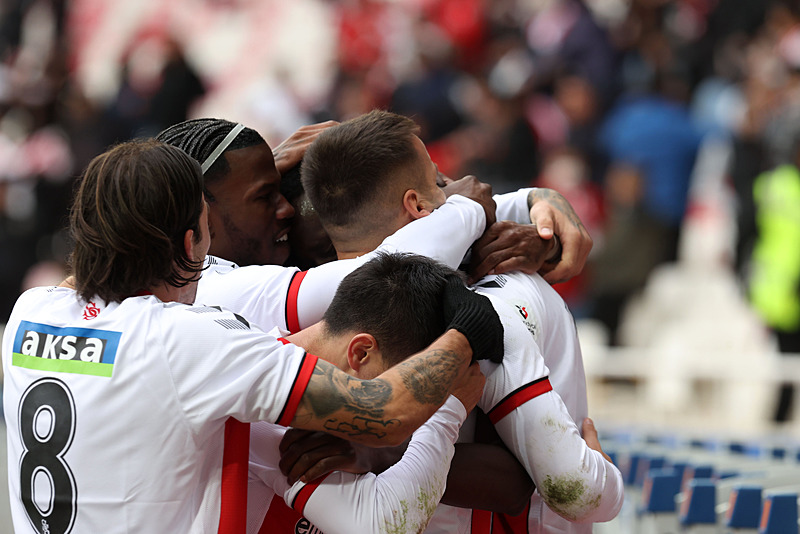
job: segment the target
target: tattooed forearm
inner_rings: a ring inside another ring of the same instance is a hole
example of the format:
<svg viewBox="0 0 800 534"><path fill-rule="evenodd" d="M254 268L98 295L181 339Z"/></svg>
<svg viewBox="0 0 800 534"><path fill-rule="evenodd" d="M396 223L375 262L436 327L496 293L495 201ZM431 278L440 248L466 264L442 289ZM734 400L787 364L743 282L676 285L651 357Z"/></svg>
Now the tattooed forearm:
<svg viewBox="0 0 800 534"><path fill-rule="evenodd" d="M396 445L405 439L443 403L468 360L467 356L456 351L468 349L466 337L460 335L438 344L444 348L430 348L371 380L361 380L343 373L328 362L318 361L291 424L301 428L320 429L356 441L378 445Z"/></svg>
<svg viewBox="0 0 800 534"><path fill-rule="evenodd" d="M392 386L384 380L378 379L367 381L360 380L340 372L333 366L325 362L319 362L314 370L314 374L320 381L315 380L310 383L307 391L303 398L303 406L315 416L322 418L329 416L339 410L346 410L371 418L381 419L383 409L392 396Z"/></svg>
<svg viewBox="0 0 800 534"><path fill-rule="evenodd" d="M449 350L436 349L429 352L427 356L404 362L397 366L404 384L416 401L422 404L431 404L438 405L443 403L449 393L451 385L458 375L463 360L458 354Z"/></svg>

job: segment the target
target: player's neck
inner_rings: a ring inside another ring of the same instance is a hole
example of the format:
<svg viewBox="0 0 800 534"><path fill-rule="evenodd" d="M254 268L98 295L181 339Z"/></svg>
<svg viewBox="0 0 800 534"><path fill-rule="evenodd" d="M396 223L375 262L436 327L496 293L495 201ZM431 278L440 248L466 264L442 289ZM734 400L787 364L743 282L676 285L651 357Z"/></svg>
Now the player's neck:
<svg viewBox="0 0 800 534"><path fill-rule="evenodd" d="M192 282L182 287L175 287L165 282L154 287L148 288L148 292L154 295L163 302L178 302L191 305L195 301L197 286L197 282Z"/></svg>
<svg viewBox="0 0 800 534"><path fill-rule="evenodd" d="M380 246L385 239L407 224L413 221L405 209L394 210L387 206L384 211L386 215L379 220L372 219L368 225L362 224L355 224L334 229L329 229L328 233L332 243L337 252L337 259L349 259L358 257L371 252Z"/></svg>
<svg viewBox="0 0 800 534"><path fill-rule="evenodd" d="M379 246L382 240L362 240L357 242L334 242L334 246L337 252L337 259L349 259L359 257L372 251Z"/></svg>
<svg viewBox="0 0 800 534"><path fill-rule="evenodd" d="M349 259L358 257L371 252L380 246L385 239L403 226L405 224L399 224L363 237L359 239L332 239L332 242L337 252L337 259Z"/></svg>
<svg viewBox="0 0 800 534"><path fill-rule="evenodd" d="M196 296L196 290L197 284L195 282L179 288L172 286L166 283L145 290L137 295L151 294L155 296L163 302L180 302L186 304L193 304ZM65 287L71 289L76 290L76 282L74 276L69 276L59 284L59 287Z"/></svg>
<svg viewBox="0 0 800 534"><path fill-rule="evenodd" d="M293 344L303 348L309 353L314 355L331 363L340 369L347 370L346 359L346 345L344 345L344 349L338 345L337 340L328 335L323 322L318 322L294 334L288 336L285 338Z"/></svg>

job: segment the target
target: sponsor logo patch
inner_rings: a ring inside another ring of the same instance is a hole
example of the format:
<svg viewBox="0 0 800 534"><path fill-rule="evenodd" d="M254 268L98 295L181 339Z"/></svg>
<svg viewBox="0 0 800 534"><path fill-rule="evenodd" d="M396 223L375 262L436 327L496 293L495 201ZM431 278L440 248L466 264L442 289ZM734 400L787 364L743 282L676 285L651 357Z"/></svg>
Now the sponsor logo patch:
<svg viewBox="0 0 800 534"><path fill-rule="evenodd" d="M539 336L539 328L535 317L530 312L531 306L527 302L516 299L507 301L514 306L517 311L518 315L532 335L538 340Z"/></svg>
<svg viewBox="0 0 800 534"><path fill-rule="evenodd" d="M18 328L13 345L12 365L30 369L107 377L111 378L121 332L84 328L65 328L23 321Z"/></svg>

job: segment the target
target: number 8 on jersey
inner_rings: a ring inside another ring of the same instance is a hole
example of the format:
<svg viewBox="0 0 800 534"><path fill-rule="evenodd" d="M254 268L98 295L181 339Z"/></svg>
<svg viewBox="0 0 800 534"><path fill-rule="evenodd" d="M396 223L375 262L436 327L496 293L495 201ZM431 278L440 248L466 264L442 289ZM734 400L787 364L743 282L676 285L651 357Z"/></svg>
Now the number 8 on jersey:
<svg viewBox="0 0 800 534"><path fill-rule="evenodd" d="M31 384L22 396L19 406L20 435L24 450L20 462L21 499L34 529L42 534L66 534L71 531L75 519L77 490L73 474L63 459L72 442L75 430L75 406L71 392L62 381L52 378L43 378Z"/></svg>

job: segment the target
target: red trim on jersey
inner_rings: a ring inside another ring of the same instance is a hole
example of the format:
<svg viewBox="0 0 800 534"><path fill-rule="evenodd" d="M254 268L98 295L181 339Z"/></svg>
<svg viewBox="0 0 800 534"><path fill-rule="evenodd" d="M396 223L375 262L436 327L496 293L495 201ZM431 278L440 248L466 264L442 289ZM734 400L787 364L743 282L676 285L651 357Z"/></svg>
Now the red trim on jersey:
<svg viewBox="0 0 800 534"><path fill-rule="evenodd" d="M299 317L297 305L297 299L301 283L308 271L299 271L293 275L288 288L285 306L285 316L287 328L291 333L296 333L300 330Z"/></svg>
<svg viewBox="0 0 800 534"><path fill-rule="evenodd" d="M293 383L289 397L276 423L282 426L289 426L295 414L301 399L304 394L312 375L318 360L316 356L306 353Z"/></svg>
<svg viewBox="0 0 800 534"><path fill-rule="evenodd" d="M549 377L544 377L520 387L508 395L493 408L489 411L488 415L492 424L496 424L514 410L526 402L553 389L549 381Z"/></svg>
<svg viewBox="0 0 800 534"><path fill-rule="evenodd" d="M302 488L299 491L295 496L291 506L294 510L302 515L304 512L305 507L312 494L325 479L329 475L325 475L312 482L307 484Z"/></svg>
<svg viewBox="0 0 800 534"><path fill-rule="evenodd" d="M221 501L219 526L218 533L223 534L244 534L246 530L246 511L248 480L250 429L249 423L244 423L230 417L225 423L223 461L221 479Z"/></svg>
<svg viewBox="0 0 800 534"><path fill-rule="evenodd" d="M471 534L491 534L492 522L492 512L483 510L472 509L471 528Z"/></svg>
<svg viewBox="0 0 800 534"><path fill-rule="evenodd" d="M470 534L528 534L528 519L530 508L530 501L524 511L515 516L499 513L494 513L484 510L472 509L471 527Z"/></svg>
<svg viewBox="0 0 800 534"><path fill-rule="evenodd" d="M493 534L528 534L528 519L530 507L530 501L523 512L515 516L499 513L493 514L492 530Z"/></svg>

